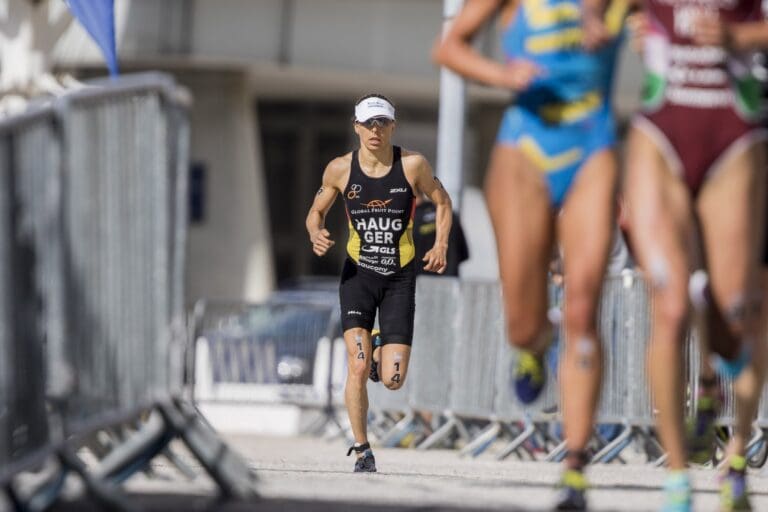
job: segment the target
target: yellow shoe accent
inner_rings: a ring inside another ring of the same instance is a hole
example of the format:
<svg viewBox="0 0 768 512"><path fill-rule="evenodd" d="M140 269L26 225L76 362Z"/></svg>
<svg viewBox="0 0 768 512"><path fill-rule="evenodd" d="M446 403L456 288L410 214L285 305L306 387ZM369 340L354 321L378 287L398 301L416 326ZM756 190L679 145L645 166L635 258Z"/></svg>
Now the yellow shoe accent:
<svg viewBox="0 0 768 512"><path fill-rule="evenodd" d="M744 471L747 465L747 461L744 456L734 455L730 456L729 464L731 468L737 471Z"/></svg>
<svg viewBox="0 0 768 512"><path fill-rule="evenodd" d="M520 350L516 370L516 375L530 375L532 381L538 384L543 383L543 371L541 362L531 351Z"/></svg>
<svg viewBox="0 0 768 512"><path fill-rule="evenodd" d="M583 472L571 469L567 469L563 474L561 482L561 485L567 487L577 490L582 491L586 490L588 487L588 482Z"/></svg>

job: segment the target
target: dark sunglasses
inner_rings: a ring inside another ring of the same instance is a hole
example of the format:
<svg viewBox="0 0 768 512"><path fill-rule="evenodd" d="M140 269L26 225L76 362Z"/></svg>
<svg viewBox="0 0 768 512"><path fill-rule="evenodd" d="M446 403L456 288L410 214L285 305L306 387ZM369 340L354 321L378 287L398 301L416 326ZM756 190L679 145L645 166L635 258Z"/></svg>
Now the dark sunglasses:
<svg viewBox="0 0 768 512"><path fill-rule="evenodd" d="M369 130L373 129L375 127L385 128L391 125L393 121L388 118L381 117L377 118L372 118L367 120L363 122L356 122Z"/></svg>

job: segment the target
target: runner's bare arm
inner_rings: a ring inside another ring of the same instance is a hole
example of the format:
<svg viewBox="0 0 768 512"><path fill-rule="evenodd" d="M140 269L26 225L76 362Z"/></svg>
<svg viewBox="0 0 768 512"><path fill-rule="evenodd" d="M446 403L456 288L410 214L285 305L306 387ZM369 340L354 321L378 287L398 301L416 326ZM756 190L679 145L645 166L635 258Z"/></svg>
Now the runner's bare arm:
<svg viewBox="0 0 768 512"><path fill-rule="evenodd" d="M758 21L735 23L726 23L715 16L700 16L695 25L693 38L696 43L702 45L711 45L720 46L736 53L764 49L768 48L768 21Z"/></svg>
<svg viewBox="0 0 768 512"><path fill-rule="evenodd" d="M503 64L480 54L471 46L471 41L487 21L494 17L501 7L510 8L515 6L506 7L504 0L468 0L460 12L454 19L452 25L444 37L439 37L433 48L432 55L433 61L452 70L465 77L493 86L516 90L525 89L531 81L541 71L531 62L523 59L519 59Z"/></svg>
<svg viewBox="0 0 768 512"><path fill-rule="evenodd" d="M322 257L335 243L330 237L330 233L325 227L325 221L327 213L333 204L340 189L340 183L344 168L340 161L341 159L337 158L328 164L323 174L322 184L316 194L312 205L307 216L305 223L314 254Z"/></svg>
<svg viewBox="0 0 768 512"><path fill-rule="evenodd" d="M604 44L609 38L609 36L604 19L604 15L609 2L608 0L584 0L582 6L582 14L583 46L588 50L594 50Z"/></svg>
<svg viewBox="0 0 768 512"><path fill-rule="evenodd" d="M589 51L595 50L606 43L619 34L625 24L630 28L630 42L633 48L638 48L637 41L640 34L639 28L644 27L645 18L642 12L642 0L584 0L582 4L582 14L583 46Z"/></svg>
<svg viewBox="0 0 768 512"><path fill-rule="evenodd" d="M408 158L414 161L414 183L417 194L426 194L436 207L436 234L434 246L424 255L424 270L440 273L445 271L447 264L446 256L450 231L452 222L452 203L449 196L438 179L434 176L431 166L425 158L418 154L413 154Z"/></svg>

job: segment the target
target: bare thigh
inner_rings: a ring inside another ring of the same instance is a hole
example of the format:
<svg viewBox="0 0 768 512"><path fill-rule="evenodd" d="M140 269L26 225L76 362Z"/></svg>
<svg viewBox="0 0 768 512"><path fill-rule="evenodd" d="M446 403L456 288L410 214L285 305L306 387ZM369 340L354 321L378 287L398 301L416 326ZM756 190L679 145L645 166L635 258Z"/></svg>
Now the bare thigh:
<svg viewBox="0 0 768 512"><path fill-rule="evenodd" d="M618 165L613 151L607 149L592 155L583 166L569 192L558 223L559 238L563 251L564 260L566 329L577 333L594 335L596 319L596 310L615 227L615 214Z"/></svg>
<svg viewBox="0 0 768 512"><path fill-rule="evenodd" d="M624 192L629 212L630 236L638 260L654 290L655 300L654 316L666 318L677 324L682 322L687 312L688 297L687 293L688 275L691 265L691 252L694 236L691 200L687 187L680 177L673 173L656 143L642 131L635 127L630 130L626 157L627 169Z"/></svg>
<svg viewBox="0 0 768 512"><path fill-rule="evenodd" d="M404 384L408 371L411 349L410 345L389 343L385 345L381 348L380 362L381 366L381 370L380 374L382 382L388 387L397 389Z"/></svg>
<svg viewBox="0 0 768 512"><path fill-rule="evenodd" d="M765 149L762 142L755 144L725 161L715 174L705 183L697 200L696 208L701 221L701 230L711 288L715 300L726 320L737 333L745 328L745 321L756 322L759 308L757 297L760 292L759 279L759 261L763 245L765 214Z"/></svg>
<svg viewBox="0 0 768 512"><path fill-rule="evenodd" d="M514 147L507 145L496 145L493 151L485 185L485 195L496 238L500 273L504 296L509 335L512 342L522 345L529 344L544 325L547 306L547 291L546 284L549 261L552 251L554 232L553 215L547 186L543 174L538 170Z"/></svg>

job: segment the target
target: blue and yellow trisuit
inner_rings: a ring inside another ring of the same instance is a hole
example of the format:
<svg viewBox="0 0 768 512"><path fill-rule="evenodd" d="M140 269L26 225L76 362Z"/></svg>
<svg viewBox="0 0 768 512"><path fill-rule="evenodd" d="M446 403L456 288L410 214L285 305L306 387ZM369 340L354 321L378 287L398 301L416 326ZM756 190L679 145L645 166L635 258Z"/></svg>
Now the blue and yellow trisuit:
<svg viewBox="0 0 768 512"><path fill-rule="evenodd" d="M616 141L615 128L610 100L616 58L627 8L627 1L612 1L606 15L606 24L614 39L592 54L582 48L581 2L569 0L521 0L516 16L502 34L502 48L506 59L525 59L537 64L542 71L525 91L520 92L504 113L497 137L497 143L514 145L545 173L553 206L560 208L577 173L589 157L599 150L613 146Z"/></svg>

